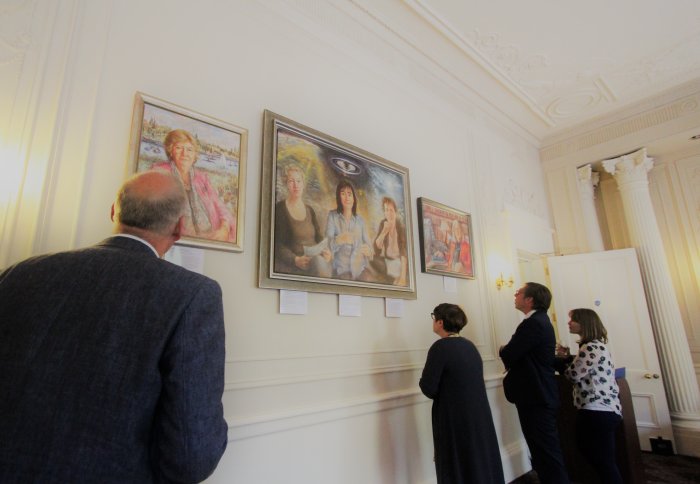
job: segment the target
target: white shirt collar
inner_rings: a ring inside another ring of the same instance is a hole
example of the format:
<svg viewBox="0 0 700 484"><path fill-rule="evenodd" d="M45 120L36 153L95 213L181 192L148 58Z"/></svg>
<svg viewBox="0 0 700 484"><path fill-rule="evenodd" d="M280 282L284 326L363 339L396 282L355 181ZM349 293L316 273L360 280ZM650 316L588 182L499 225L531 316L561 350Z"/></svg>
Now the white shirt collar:
<svg viewBox="0 0 700 484"><path fill-rule="evenodd" d="M155 248L147 241L137 236L129 234L118 233L113 235L119 237L124 237L136 240L143 243L144 244L150 248L159 259L161 257L160 256Z"/></svg>
<svg viewBox="0 0 700 484"><path fill-rule="evenodd" d="M533 315L536 311L536 309L532 309L531 311L525 314L525 319L526 319Z"/></svg>

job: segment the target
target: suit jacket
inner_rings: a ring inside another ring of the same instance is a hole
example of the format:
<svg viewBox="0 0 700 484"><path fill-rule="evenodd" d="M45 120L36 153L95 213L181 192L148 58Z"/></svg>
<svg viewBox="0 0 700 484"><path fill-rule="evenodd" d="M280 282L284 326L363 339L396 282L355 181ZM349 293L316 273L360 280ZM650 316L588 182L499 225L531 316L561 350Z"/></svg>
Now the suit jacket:
<svg viewBox="0 0 700 484"><path fill-rule="evenodd" d="M215 281L157 258L145 244L125 237L112 237L91 248L31 258L0 273L0 482L85 483L200 482L213 472L227 444L227 426L223 417L224 329L221 290Z"/></svg>
<svg viewBox="0 0 700 484"><path fill-rule="evenodd" d="M543 405L553 407L558 407L558 389L554 374L555 346L555 334L547 313L543 310L539 310L520 323L508 344L503 347L499 354L508 371L503 382L505 394L508 401L517 405Z"/></svg>

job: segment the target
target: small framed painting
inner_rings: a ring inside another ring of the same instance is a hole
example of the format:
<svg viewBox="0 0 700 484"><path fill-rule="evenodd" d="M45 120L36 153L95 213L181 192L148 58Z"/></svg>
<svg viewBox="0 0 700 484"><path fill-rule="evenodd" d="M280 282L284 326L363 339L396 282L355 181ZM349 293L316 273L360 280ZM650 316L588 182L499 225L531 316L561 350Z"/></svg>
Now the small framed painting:
<svg viewBox="0 0 700 484"><path fill-rule="evenodd" d="M170 172L181 182L187 194L188 205L182 237L177 243L181 245L241 252L243 248L246 161L248 133L246 129L137 92L134 107L131 140L131 161L134 172L161 170Z"/></svg>
<svg viewBox="0 0 700 484"><path fill-rule="evenodd" d="M471 218L470 214L422 197L417 199L420 249L421 255L421 268L422 272L454 277L473 279L474 275Z"/></svg>

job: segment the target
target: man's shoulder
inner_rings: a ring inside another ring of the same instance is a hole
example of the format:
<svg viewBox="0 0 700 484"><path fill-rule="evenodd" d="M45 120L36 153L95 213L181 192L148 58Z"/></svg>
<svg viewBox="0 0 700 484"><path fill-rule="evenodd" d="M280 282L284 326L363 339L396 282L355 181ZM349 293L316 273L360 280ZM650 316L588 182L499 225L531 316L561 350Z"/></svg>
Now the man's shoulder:
<svg viewBox="0 0 700 484"><path fill-rule="evenodd" d="M529 319L531 322L532 327L534 327L537 332L542 339L542 341L548 344L555 338L554 328L548 315L547 311L541 310L535 313Z"/></svg>
<svg viewBox="0 0 700 484"><path fill-rule="evenodd" d="M15 263L4 270L5 274L12 271L38 267L45 265L48 266L65 264L72 260L83 257L89 257L89 250L93 247L89 247L65 251L48 253L32 256Z"/></svg>
<svg viewBox="0 0 700 484"><path fill-rule="evenodd" d="M97 244L83 248L34 256L14 264L2 272L3 276L12 273L44 273L55 274L74 271L79 272L94 270L106 274L112 271L117 271L127 278L140 278L145 274L151 274L150 278L155 278L166 281L173 285L184 285L193 288L201 285L214 286L218 287L218 283L209 277L199 274L157 257L148 246L136 240L122 237L111 237Z"/></svg>
<svg viewBox="0 0 700 484"><path fill-rule="evenodd" d="M550 319L546 311L542 310L538 310L527 318L523 320L520 326L523 331L540 333L545 332L549 334L550 330L553 334L553 327Z"/></svg>
<svg viewBox="0 0 700 484"><path fill-rule="evenodd" d="M526 320L534 322L541 324L544 323L551 324L551 321L546 310L537 310Z"/></svg>
<svg viewBox="0 0 700 484"><path fill-rule="evenodd" d="M170 272L175 279L181 281L185 284L198 284L218 287L219 285L214 279L199 273L187 269L165 260L160 260L160 269Z"/></svg>

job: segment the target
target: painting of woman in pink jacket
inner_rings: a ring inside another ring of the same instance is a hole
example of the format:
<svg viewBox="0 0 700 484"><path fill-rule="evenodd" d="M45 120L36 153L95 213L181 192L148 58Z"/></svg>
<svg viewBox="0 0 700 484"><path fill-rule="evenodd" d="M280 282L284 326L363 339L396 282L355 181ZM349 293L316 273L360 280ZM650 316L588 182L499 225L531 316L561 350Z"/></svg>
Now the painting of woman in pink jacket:
<svg viewBox="0 0 700 484"><path fill-rule="evenodd" d="M189 210L185 217L185 223L183 235L211 240L232 242L236 241L236 222L234 217L221 199L217 191L212 185L208 175L203 171L195 167L200 150L198 141L188 131L181 129L176 129L169 132L166 136L163 143L168 161L153 164L153 169L168 170L181 181L186 191L189 203Z"/></svg>

